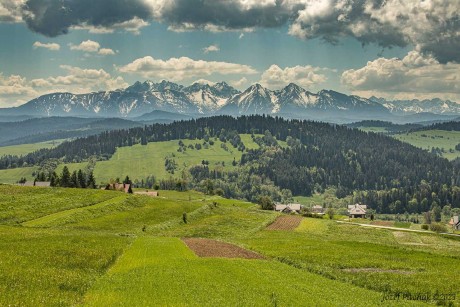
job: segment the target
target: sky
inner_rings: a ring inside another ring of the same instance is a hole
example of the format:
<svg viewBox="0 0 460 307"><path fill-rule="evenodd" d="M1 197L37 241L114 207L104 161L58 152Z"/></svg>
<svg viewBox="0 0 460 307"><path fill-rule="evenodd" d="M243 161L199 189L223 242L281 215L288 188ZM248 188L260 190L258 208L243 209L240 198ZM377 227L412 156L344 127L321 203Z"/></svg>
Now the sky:
<svg viewBox="0 0 460 307"><path fill-rule="evenodd" d="M328 89L364 97L376 96L388 99L413 99L440 98L460 102L460 0L129 0L0 0L0 107L17 106L41 95L54 92L86 93L124 88L138 81L150 80L156 82L166 80L186 85L196 82L216 82L225 81L241 91L257 82L273 90L279 89L293 82L312 92Z"/></svg>

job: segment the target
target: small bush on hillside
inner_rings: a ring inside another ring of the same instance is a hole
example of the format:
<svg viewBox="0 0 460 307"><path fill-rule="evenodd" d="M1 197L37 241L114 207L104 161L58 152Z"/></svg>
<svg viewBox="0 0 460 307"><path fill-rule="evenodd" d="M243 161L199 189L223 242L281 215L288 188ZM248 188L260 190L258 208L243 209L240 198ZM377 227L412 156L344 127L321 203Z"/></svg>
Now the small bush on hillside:
<svg viewBox="0 0 460 307"><path fill-rule="evenodd" d="M445 225L437 223L438 224L431 224L430 226L430 230L438 233L447 232L447 229Z"/></svg>
<svg viewBox="0 0 460 307"><path fill-rule="evenodd" d="M421 224L421 229L425 230L429 230L429 225L425 224L424 224L422 226Z"/></svg>

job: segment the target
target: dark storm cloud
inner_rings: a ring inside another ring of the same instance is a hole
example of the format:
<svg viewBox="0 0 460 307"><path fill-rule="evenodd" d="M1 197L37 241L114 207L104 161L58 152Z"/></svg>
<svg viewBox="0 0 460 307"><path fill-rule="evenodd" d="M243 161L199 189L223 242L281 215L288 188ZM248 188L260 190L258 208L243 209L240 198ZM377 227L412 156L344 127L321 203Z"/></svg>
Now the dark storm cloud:
<svg viewBox="0 0 460 307"><path fill-rule="evenodd" d="M176 0L171 2L163 8L160 18L175 28L187 27L202 28L209 26L214 26L222 29L233 30L252 28L256 27L269 28L284 26L290 18L294 17L299 8L303 7L303 5L285 5L284 1L280 0L264 3L264 1L254 1L250 4L245 4L241 1L215 0Z"/></svg>
<svg viewBox="0 0 460 307"><path fill-rule="evenodd" d="M23 19L27 24L30 29L41 34L52 37L67 33L69 28L73 26L84 25L100 27L108 27L137 17L143 19L149 19L151 14L150 7L146 5L144 1L138 0L29 0L22 6L23 14Z"/></svg>
<svg viewBox="0 0 460 307"><path fill-rule="evenodd" d="M48 36L55 36L66 33L70 27L83 25L110 28L137 17L147 21L155 20L167 24L174 30L187 30L202 29L214 31L243 30L258 28L275 28L289 24L289 34L305 39L320 38L331 43L336 43L344 37L352 37L364 44L373 43L385 47L397 47L413 46L417 50L425 54L432 54L442 63L453 61L460 62L459 42L460 24L459 18L460 1L455 0L277 0L55 0L27 0L22 8L24 19L32 30Z"/></svg>

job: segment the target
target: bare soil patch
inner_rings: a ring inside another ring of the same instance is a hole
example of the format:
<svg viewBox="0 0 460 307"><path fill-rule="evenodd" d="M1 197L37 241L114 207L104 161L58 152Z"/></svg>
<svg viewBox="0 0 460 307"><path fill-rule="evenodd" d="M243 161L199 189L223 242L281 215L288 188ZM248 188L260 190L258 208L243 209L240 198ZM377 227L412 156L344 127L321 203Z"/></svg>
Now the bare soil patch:
<svg viewBox="0 0 460 307"><path fill-rule="evenodd" d="M350 268L346 269L343 269L344 272L357 273L365 272L370 273L389 273L402 274L406 275L413 274L413 272L409 271L400 270L392 269L388 269L370 268Z"/></svg>
<svg viewBox="0 0 460 307"><path fill-rule="evenodd" d="M231 258L256 259L263 259L263 256L257 253L253 252L232 244L214 240L201 238L182 238L183 242L199 257L208 257Z"/></svg>
<svg viewBox="0 0 460 307"><path fill-rule="evenodd" d="M303 217L299 216L289 215L284 215L286 216L281 216L279 217L271 224L265 229L269 230L293 230L298 227Z"/></svg>

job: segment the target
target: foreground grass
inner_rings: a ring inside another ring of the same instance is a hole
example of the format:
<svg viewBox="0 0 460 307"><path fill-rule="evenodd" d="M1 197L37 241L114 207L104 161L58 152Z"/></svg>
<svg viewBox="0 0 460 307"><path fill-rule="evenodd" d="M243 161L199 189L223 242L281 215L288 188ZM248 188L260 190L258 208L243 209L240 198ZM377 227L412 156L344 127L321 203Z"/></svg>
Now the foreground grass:
<svg viewBox="0 0 460 307"><path fill-rule="evenodd" d="M460 265L460 239L431 234L408 233L401 229L395 231L340 224L332 220L304 218L296 231L270 231L265 229L279 214L272 211L262 211L252 203L209 196L196 192L160 191L160 197L150 197L98 190L50 189L0 186L0 271L0 293L8 293L0 298L0 306L73 306L80 303L84 296L84 304L91 306L205 305L220 306L315 305L322 306L399 305L412 302L402 301L381 301L386 293L455 293L458 299L449 303L460 304L456 274ZM205 237L230 242L262 254L267 260L198 258L180 241L184 237ZM430 303L449 304L447 300Z"/></svg>
<svg viewBox="0 0 460 307"><path fill-rule="evenodd" d="M97 204L115 197L119 196L118 192L84 189L41 188L37 187L24 187L4 185L0 185L0 224L17 224L42 217L47 215L66 210L88 206Z"/></svg>
<svg viewBox="0 0 460 307"><path fill-rule="evenodd" d="M198 258L177 238L157 238L146 237L137 239L130 248L110 270L85 296L85 306L183 306L187 305L200 306L298 306L305 304L319 306L368 306L369 301L378 302L381 298L379 293L351 286L306 272L302 272L290 266L275 261L207 258ZM344 300L344 293L354 293Z"/></svg>
<svg viewBox="0 0 460 307"><path fill-rule="evenodd" d="M0 306L70 306L78 304L86 291L90 288L96 279L104 274L108 268L122 252L131 239L124 237L91 233L64 232L4 226L0 226Z"/></svg>
<svg viewBox="0 0 460 307"><path fill-rule="evenodd" d="M359 287L379 291L383 294L387 292L397 293L398 292L415 294L428 292L432 294L436 292L453 294L457 296L456 304L460 304L458 284L456 280L456 270L460 265L460 241L444 239L436 235L425 235L411 234L407 237L401 237L401 233L380 229L367 229L358 226L337 224L332 221L313 219L306 219L298 228L296 232L264 231L244 240L237 240L250 248L263 254L306 271L315 273L326 277L330 279L342 281ZM416 236L421 244L413 244ZM449 303L440 301L436 303Z"/></svg>

